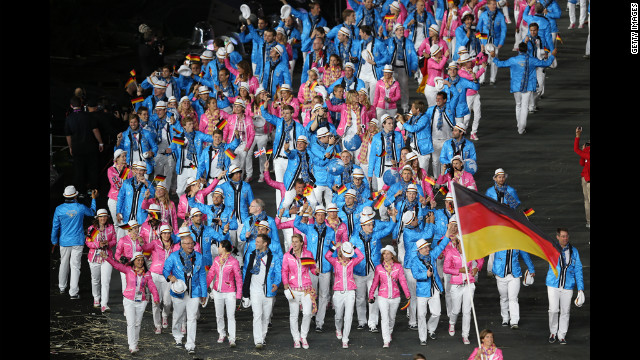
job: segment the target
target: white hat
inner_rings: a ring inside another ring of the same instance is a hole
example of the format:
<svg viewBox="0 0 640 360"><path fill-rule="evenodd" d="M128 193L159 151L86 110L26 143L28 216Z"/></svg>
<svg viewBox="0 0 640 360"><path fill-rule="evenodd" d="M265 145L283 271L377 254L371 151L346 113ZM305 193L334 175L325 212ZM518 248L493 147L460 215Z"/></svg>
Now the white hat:
<svg viewBox="0 0 640 360"><path fill-rule="evenodd" d="M171 232L172 231L171 226L164 224L165 225L161 225L160 229L160 233L169 232Z"/></svg>
<svg viewBox="0 0 640 360"><path fill-rule="evenodd" d="M144 258L144 254L141 252L134 252L131 258L130 262L133 262L136 258L140 257Z"/></svg>
<svg viewBox="0 0 640 360"><path fill-rule="evenodd" d="M404 30L404 27L402 23L396 23L395 25L394 23L393 30L394 34L395 32L398 28L403 28Z"/></svg>
<svg viewBox="0 0 640 360"><path fill-rule="evenodd" d="M366 215L364 214L360 216L360 224L361 226L371 224L374 222L374 217L371 215Z"/></svg>
<svg viewBox="0 0 640 360"><path fill-rule="evenodd" d="M244 100L243 100L238 97L234 102L233 106L237 105L242 106L244 108L246 108L246 104L245 104Z"/></svg>
<svg viewBox="0 0 640 360"><path fill-rule="evenodd" d="M291 13L291 6L287 4L281 7L281 19L283 20L289 17Z"/></svg>
<svg viewBox="0 0 640 360"><path fill-rule="evenodd" d="M344 26L340 28L339 32L348 37L351 37L351 30Z"/></svg>
<svg viewBox="0 0 640 360"><path fill-rule="evenodd" d="M497 170L496 168L493 178L495 179L496 176L502 174L505 176L505 180L506 179L508 175L505 172L502 168L498 168Z"/></svg>
<svg viewBox="0 0 640 360"><path fill-rule="evenodd" d="M184 293L187 289L187 287L184 281L180 279L176 279L178 280L171 284L170 288L172 292L176 294L180 294Z"/></svg>
<svg viewBox="0 0 640 360"><path fill-rule="evenodd" d="M312 109L312 111L315 111L324 107L323 106L322 104L315 104Z"/></svg>
<svg viewBox="0 0 640 360"><path fill-rule="evenodd" d="M117 149L114 153L113 160L115 161L122 153L126 153L125 152L123 149Z"/></svg>
<svg viewBox="0 0 640 360"><path fill-rule="evenodd" d="M336 204L334 203L329 203L327 206L326 211L329 212L337 212L338 210L338 208Z"/></svg>
<svg viewBox="0 0 640 360"><path fill-rule="evenodd" d="M453 127L456 128L464 133L466 133L466 127L465 125L461 123L458 123Z"/></svg>
<svg viewBox="0 0 640 360"><path fill-rule="evenodd" d="M201 211L197 208L191 208L190 210L190 214L189 216L190 218L198 215L202 215Z"/></svg>
<svg viewBox="0 0 640 360"><path fill-rule="evenodd" d="M217 58L223 59L225 58L227 53L226 54L226 49L223 47L219 47L216 53Z"/></svg>
<svg viewBox="0 0 640 360"><path fill-rule="evenodd" d="M292 301L296 298L295 297L292 292L291 288L286 288L288 289L284 290L285 297L286 297L288 301Z"/></svg>
<svg viewBox="0 0 640 360"><path fill-rule="evenodd" d="M352 177L363 178L365 177L364 171L360 168L355 168L352 173Z"/></svg>
<svg viewBox="0 0 640 360"><path fill-rule="evenodd" d="M182 96L179 102L182 103L184 101L189 101L189 98L187 96L183 96L183 98ZM207 89L206 89L207 91L209 90Z"/></svg>
<svg viewBox="0 0 640 360"><path fill-rule="evenodd" d="M378 119L374 118L371 118L369 122L371 124L375 124L377 127L379 124L379 123Z"/></svg>
<svg viewBox="0 0 640 360"><path fill-rule="evenodd" d="M180 227L179 229L178 236L180 237L191 236L191 234L189 228L185 226L186 227Z"/></svg>
<svg viewBox="0 0 640 360"><path fill-rule="evenodd" d="M351 69L355 70L355 65L351 62L346 62L344 65L344 69L346 69L348 67L353 68Z"/></svg>
<svg viewBox="0 0 640 360"><path fill-rule="evenodd" d="M484 48L485 48L485 52L489 54L495 51L495 46L493 44L489 43L487 43Z"/></svg>
<svg viewBox="0 0 640 360"><path fill-rule="evenodd" d="M417 185L415 184L409 184L407 187L407 188L406 192L408 193L409 191L416 192L417 194L418 190Z"/></svg>
<svg viewBox="0 0 640 360"><path fill-rule="evenodd" d="M402 216L402 221L404 225L408 225L409 224L415 219L415 215L414 211L406 211Z"/></svg>
<svg viewBox="0 0 640 360"><path fill-rule="evenodd" d="M465 53L461 54L458 60L459 65L460 64L465 63L472 60L468 53Z"/></svg>
<svg viewBox="0 0 640 360"><path fill-rule="evenodd" d="M437 54L441 49L441 47L437 44L435 44L430 47L430 52L431 56L433 56Z"/></svg>
<svg viewBox="0 0 640 360"><path fill-rule="evenodd" d="M445 198L445 201L453 201L453 195L450 191L449 194L448 192Z"/></svg>
<svg viewBox="0 0 640 360"><path fill-rule="evenodd" d="M249 84L246 82L240 82L238 86L238 90L241 90L239 89L243 88L249 92L250 90Z"/></svg>
<svg viewBox="0 0 640 360"><path fill-rule="evenodd" d="M392 245L386 245L385 247L381 249L381 253L382 255L384 251L388 251L394 255L394 256L398 256L397 255Z"/></svg>
<svg viewBox="0 0 640 360"><path fill-rule="evenodd" d="M200 94L209 93L210 93L210 91L208 87L204 85L200 85L202 86L199 86L198 91Z"/></svg>
<svg viewBox="0 0 640 360"><path fill-rule="evenodd" d="M216 187L214 191L213 190L213 195L219 194L220 195L224 197L224 190L221 188L220 187Z"/></svg>
<svg viewBox="0 0 640 360"><path fill-rule="evenodd" d="M451 216L449 220L449 224L450 223L454 222L457 223L457 215L455 214Z"/></svg>
<svg viewBox="0 0 640 360"><path fill-rule="evenodd" d="M449 61L448 68L453 68L458 69L458 66L456 61L451 61L450 63Z"/></svg>
<svg viewBox="0 0 640 360"><path fill-rule="evenodd" d="M253 95L258 95L263 92L265 92L265 89L261 86L257 88L255 94Z"/></svg>
<svg viewBox="0 0 640 360"><path fill-rule="evenodd" d="M178 70L178 73L183 76L186 77L190 77L192 74L192 72L189 66L187 65L181 65Z"/></svg>
<svg viewBox="0 0 640 360"><path fill-rule="evenodd" d="M136 220L134 219L130 220L129 220L127 224L132 228L135 227L140 226Z"/></svg>
<svg viewBox="0 0 640 360"><path fill-rule="evenodd" d="M467 10L468 11L464 11L462 15L461 19L463 19L467 16L469 15L473 17L472 18L474 17L473 13Z"/></svg>
<svg viewBox="0 0 640 360"><path fill-rule="evenodd" d="M172 96L168 98L168 103L175 102L177 102L177 100L175 96Z"/></svg>
<svg viewBox="0 0 640 360"><path fill-rule="evenodd" d="M358 197L357 196L356 194L357 194L355 189L348 189L345 194L345 197L348 196Z"/></svg>
<svg viewBox="0 0 640 360"><path fill-rule="evenodd" d="M229 169L228 171L228 175L231 175L237 172L241 172L242 170L241 168L234 164L232 164Z"/></svg>
<svg viewBox="0 0 640 360"><path fill-rule="evenodd" d="M437 91L441 91L444 87L444 80L442 77L438 76L436 77L434 77L434 79L435 87Z"/></svg>
<svg viewBox="0 0 640 360"><path fill-rule="evenodd" d="M284 83L280 86L280 90L278 91L287 91L291 92L292 90L291 86L289 84L285 83Z"/></svg>
<svg viewBox="0 0 640 360"><path fill-rule="evenodd" d="M370 206L366 206L362 208L361 215L369 215L373 216L375 214L372 207Z"/></svg>
<svg viewBox="0 0 640 360"><path fill-rule="evenodd" d="M400 10L400 5L399 7L398 1L393 1L390 5L390 7L394 7L396 10Z"/></svg>
<svg viewBox="0 0 640 360"><path fill-rule="evenodd" d="M408 165L404 165L402 169L401 170L401 171L408 170L412 172L413 172L413 168L410 165L406 164Z"/></svg>
<svg viewBox="0 0 640 360"><path fill-rule="evenodd" d="M324 25L323 29L325 32L325 34L328 34L329 33L331 29L329 27L325 26Z"/></svg>
<svg viewBox="0 0 640 360"><path fill-rule="evenodd" d="M314 213L325 213L325 215L327 211L326 210L324 206L322 205L317 205L314 211Z"/></svg>
<svg viewBox="0 0 640 360"><path fill-rule="evenodd" d="M156 88L166 89L167 85L167 83L163 80L161 79L159 79L153 83L153 87Z"/></svg>
<svg viewBox="0 0 640 360"><path fill-rule="evenodd" d="M156 189L159 188L161 188L167 191L169 190L166 185L165 181L161 181L156 184Z"/></svg>
<svg viewBox="0 0 640 360"><path fill-rule="evenodd" d="M160 212L161 210L160 206L156 204L151 204L148 209L147 211L152 212Z"/></svg>
<svg viewBox="0 0 640 360"><path fill-rule="evenodd" d="M167 105L167 103L166 102L161 100L157 102L155 107L156 111L158 109L166 109Z"/></svg>
<svg viewBox="0 0 640 360"><path fill-rule="evenodd" d="M389 72L393 73L393 66L390 64L388 64L384 66L383 72Z"/></svg>
<svg viewBox="0 0 640 360"><path fill-rule="evenodd" d="M422 248L426 246L428 246L431 244L424 239L419 239L416 243L416 250L418 251Z"/></svg>
<svg viewBox="0 0 640 360"><path fill-rule="evenodd" d="M186 181L186 184L185 189L187 185L188 186L192 185L197 184L198 181L194 178L192 177L188 177Z"/></svg>
<svg viewBox="0 0 640 360"><path fill-rule="evenodd" d="M330 135L331 134L330 131L325 127L323 127L319 129L318 128L317 135L318 138ZM317 105L318 106L323 107L319 104L316 104L316 106L314 106L314 111Z"/></svg>
<svg viewBox="0 0 640 360"><path fill-rule="evenodd" d="M142 161L135 161L132 166L133 169L142 169L146 170L146 163Z"/></svg>
<svg viewBox="0 0 640 360"><path fill-rule="evenodd" d="M307 71L311 71L315 72L318 77L320 76L320 72L318 68L314 67L313 67Z"/></svg>
<svg viewBox="0 0 640 360"><path fill-rule="evenodd" d="M353 244L347 241L347 242L342 243L341 248L341 249L343 256L350 258L353 257L354 253L355 253Z"/></svg>
<svg viewBox="0 0 640 360"><path fill-rule="evenodd" d="M230 42L226 44L225 49L227 54L230 54L234 52L235 50L234 44L231 42Z"/></svg>
<svg viewBox="0 0 640 360"><path fill-rule="evenodd" d="M464 162L461 156L459 155L455 155L451 160L452 163L455 160L459 160L460 162Z"/></svg>
<svg viewBox="0 0 640 360"><path fill-rule="evenodd" d="M203 60L212 60L213 58L213 52L210 50L205 50L200 57Z"/></svg>
<svg viewBox="0 0 640 360"><path fill-rule="evenodd" d="M282 55L284 51L284 47L283 49L282 45L278 44L279 45L276 45L272 48L274 49L279 53L277 54Z"/></svg>
<svg viewBox="0 0 640 360"><path fill-rule="evenodd" d="M413 150L405 155L407 163L408 162L418 158L418 156Z"/></svg>
<svg viewBox="0 0 640 360"><path fill-rule="evenodd" d="M108 211L105 209L99 209L96 214L96 217L103 216L108 216Z"/></svg>
<svg viewBox="0 0 640 360"><path fill-rule="evenodd" d="M276 33L286 34L285 30L283 29L285 28L278 26L280 27L278 27L275 29Z"/></svg>
<svg viewBox="0 0 640 360"><path fill-rule="evenodd" d="M242 4L240 8L242 17L246 19L249 19L251 12L249 6L245 4Z"/></svg>
<svg viewBox="0 0 640 360"><path fill-rule="evenodd" d="M382 123L384 123L388 118L392 118L389 114L385 113L381 116L380 121Z"/></svg>
<svg viewBox="0 0 640 360"><path fill-rule="evenodd" d="M257 225L257 226L267 228L270 230L271 229L269 223L267 221L263 220L261 222L260 220L258 224Z"/></svg>
<svg viewBox="0 0 640 360"><path fill-rule="evenodd" d="M464 46L460 46L458 49L458 54L468 53L468 49Z"/></svg>
<svg viewBox="0 0 640 360"><path fill-rule="evenodd" d="M309 142L306 136L304 135L299 135L296 140L296 142L297 142L301 141L306 143L309 144Z"/></svg>
<svg viewBox="0 0 640 360"><path fill-rule="evenodd" d="M429 30L434 31L438 33L439 33L440 27L436 24L432 24L429 28Z"/></svg>

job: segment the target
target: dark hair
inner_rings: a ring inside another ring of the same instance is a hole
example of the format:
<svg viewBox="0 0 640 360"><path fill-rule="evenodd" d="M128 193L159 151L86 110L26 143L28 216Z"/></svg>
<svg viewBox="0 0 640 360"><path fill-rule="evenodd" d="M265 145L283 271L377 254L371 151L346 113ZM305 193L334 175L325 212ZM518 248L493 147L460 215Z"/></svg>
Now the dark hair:
<svg viewBox="0 0 640 360"><path fill-rule="evenodd" d="M294 186L299 184L304 185L305 185L304 179L303 181L301 178L297 178L294 182Z"/></svg>
<svg viewBox="0 0 640 360"><path fill-rule="evenodd" d="M220 72L225 73L226 73L227 77L228 76L230 75L230 71L226 68L222 68L217 72L222 73Z"/></svg>
<svg viewBox="0 0 640 360"><path fill-rule="evenodd" d="M139 113L143 111L145 111L149 112L149 109L145 106L140 106L137 111L137 113Z"/></svg>
<svg viewBox="0 0 640 360"><path fill-rule="evenodd" d="M351 14L355 13L356 12L352 9L346 9L342 11L342 15L343 21L347 19Z"/></svg>
<svg viewBox="0 0 640 360"><path fill-rule="evenodd" d="M219 242L219 246L221 246L229 253L233 253L231 254L237 255L238 251L238 249L234 247L233 247L232 243L228 240L221 240L223 241Z"/></svg>
<svg viewBox="0 0 640 360"><path fill-rule="evenodd" d="M436 96L436 97L438 96L442 96L444 100L447 100L447 93L443 91L439 91Z"/></svg>
<svg viewBox="0 0 640 360"><path fill-rule="evenodd" d="M372 34L372 27L368 25L361 25L359 28L366 34L369 36L373 35Z"/></svg>
<svg viewBox="0 0 640 360"><path fill-rule="evenodd" d="M557 233L558 235L562 232L564 231L565 232L568 234L569 232L568 228L562 227L558 227L557 229Z"/></svg>
<svg viewBox="0 0 640 360"><path fill-rule="evenodd" d="M214 38L213 44L217 46L218 47L223 47L225 46L224 41L224 39L220 38L216 38L215 40Z"/></svg>
<svg viewBox="0 0 640 360"><path fill-rule="evenodd" d="M518 51L521 52L526 52L527 50L527 44L523 42L522 41L519 45L518 43Z"/></svg>
<svg viewBox="0 0 640 360"><path fill-rule="evenodd" d="M223 136L223 131L219 129L214 129L212 133L212 136L218 134L222 136Z"/></svg>
<svg viewBox="0 0 640 360"><path fill-rule="evenodd" d="M275 30L271 28L268 28L264 30L265 34L267 32L272 33L274 37L276 36L276 32Z"/></svg>
<svg viewBox="0 0 640 360"><path fill-rule="evenodd" d="M419 353L415 355L414 355L413 359L416 360L426 360L426 359L425 355L424 355L420 353Z"/></svg>
<svg viewBox="0 0 640 360"><path fill-rule="evenodd" d="M268 246L271 242L271 238L268 235L264 234L259 234L256 236L256 240L258 238L262 238L263 240L263 241L267 242Z"/></svg>
<svg viewBox="0 0 640 360"><path fill-rule="evenodd" d="M94 220L93 219L92 224L96 230L99 226L98 219L100 217L96 216ZM110 216L107 216L107 221L105 225L108 225L112 223L112 220Z"/></svg>
<svg viewBox="0 0 640 360"><path fill-rule="evenodd" d="M78 108L76 107L81 107L82 103L82 101L80 97L76 96L72 96L70 100L70 105L73 107Z"/></svg>
<svg viewBox="0 0 640 360"><path fill-rule="evenodd" d="M534 22L529 24L529 28L530 28L534 27L539 29L539 25L536 23Z"/></svg>

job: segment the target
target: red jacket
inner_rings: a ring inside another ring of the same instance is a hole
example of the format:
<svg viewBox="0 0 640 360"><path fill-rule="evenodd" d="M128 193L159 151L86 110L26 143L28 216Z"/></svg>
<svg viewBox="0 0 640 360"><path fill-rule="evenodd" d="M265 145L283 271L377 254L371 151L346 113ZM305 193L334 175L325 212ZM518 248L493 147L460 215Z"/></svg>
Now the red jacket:
<svg viewBox="0 0 640 360"><path fill-rule="evenodd" d="M585 181L590 182L590 146L585 147L582 151L579 146L580 138L576 137L574 143L574 150L580 157L580 165L584 167L581 173L581 176L584 177Z"/></svg>

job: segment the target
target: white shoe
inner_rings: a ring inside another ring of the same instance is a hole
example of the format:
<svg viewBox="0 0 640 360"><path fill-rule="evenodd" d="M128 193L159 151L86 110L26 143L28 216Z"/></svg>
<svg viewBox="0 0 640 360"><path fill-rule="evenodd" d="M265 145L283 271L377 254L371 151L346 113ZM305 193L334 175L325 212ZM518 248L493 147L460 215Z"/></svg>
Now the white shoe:
<svg viewBox="0 0 640 360"><path fill-rule="evenodd" d="M307 349L309 349L309 347L308 343L305 338L301 338L300 342L302 346L302 348Z"/></svg>
<svg viewBox="0 0 640 360"><path fill-rule="evenodd" d="M465 345L471 344L470 343L470 342L468 338L469 337L463 337L462 340Z"/></svg>
<svg viewBox="0 0 640 360"><path fill-rule="evenodd" d="M299 341L294 341L294 347L295 349L299 349L301 346Z"/></svg>
<svg viewBox="0 0 640 360"><path fill-rule="evenodd" d="M264 176L262 173L259 177L258 182L260 183L264 182Z"/></svg>
<svg viewBox="0 0 640 360"><path fill-rule="evenodd" d="M224 335L220 335L217 341L217 343L223 343L225 338L225 336Z"/></svg>
<svg viewBox="0 0 640 360"><path fill-rule="evenodd" d="M450 336L454 336L455 334L455 325L453 324L449 324L448 332Z"/></svg>
<svg viewBox="0 0 640 360"><path fill-rule="evenodd" d="M342 332L338 330L336 330L336 335L337 339L342 339Z"/></svg>
<svg viewBox="0 0 640 360"><path fill-rule="evenodd" d="M348 347L348 343L347 342L343 342L342 345L343 349L349 348Z"/></svg>

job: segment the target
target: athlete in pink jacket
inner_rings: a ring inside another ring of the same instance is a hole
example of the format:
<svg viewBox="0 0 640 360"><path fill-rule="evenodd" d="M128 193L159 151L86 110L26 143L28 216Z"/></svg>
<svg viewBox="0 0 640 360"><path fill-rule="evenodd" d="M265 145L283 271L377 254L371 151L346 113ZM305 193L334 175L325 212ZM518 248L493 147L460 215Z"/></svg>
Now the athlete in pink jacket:
<svg viewBox="0 0 640 360"><path fill-rule="evenodd" d="M400 100L401 95L400 86L398 82L394 78L390 87L388 97L386 94L386 88L385 79L388 76L392 77L394 73L390 73L385 71L385 74L391 74L389 75L385 75L385 78L379 80L376 85L373 104L377 109L382 109L387 110L392 109L396 109L396 102ZM387 97L391 101L385 102Z"/></svg>
<svg viewBox="0 0 640 360"><path fill-rule="evenodd" d="M184 219L190 221L185 218L189 218L190 209L191 209L188 203L187 193L193 193L189 187L181 197L180 195L177 211L177 215L180 219ZM205 199L215 188L219 181L219 177L212 180L210 185L203 189L195 191L195 201L201 203L205 204ZM203 213L203 222L206 223L207 219L206 215ZM199 184L192 185L193 186L199 187ZM176 228L173 229L177 231ZM144 202L143 205L144 208Z"/></svg>
<svg viewBox="0 0 640 360"><path fill-rule="evenodd" d="M96 221L87 230L88 236L85 243L89 249L88 258L91 274L92 293L94 300L94 307L100 307L103 313L109 309L108 305L110 284L112 268L104 259L101 255L105 252L107 257L113 258L111 248L117 244L116 231L113 225L108 223L108 214L105 208L97 211ZM92 240L91 235L94 229L98 230L97 234Z"/></svg>
<svg viewBox="0 0 640 360"><path fill-rule="evenodd" d="M151 264L150 269L151 275L160 296L160 301L162 304L162 312L160 308L160 303L156 303L152 304L152 311L154 324L156 329L154 333L160 334L162 328L168 328L168 316L172 303L169 291L170 285L163 276L163 269L165 261L173 251L172 231L169 225L162 225L160 228L160 238L153 241L142 246L144 252L151 253Z"/></svg>

